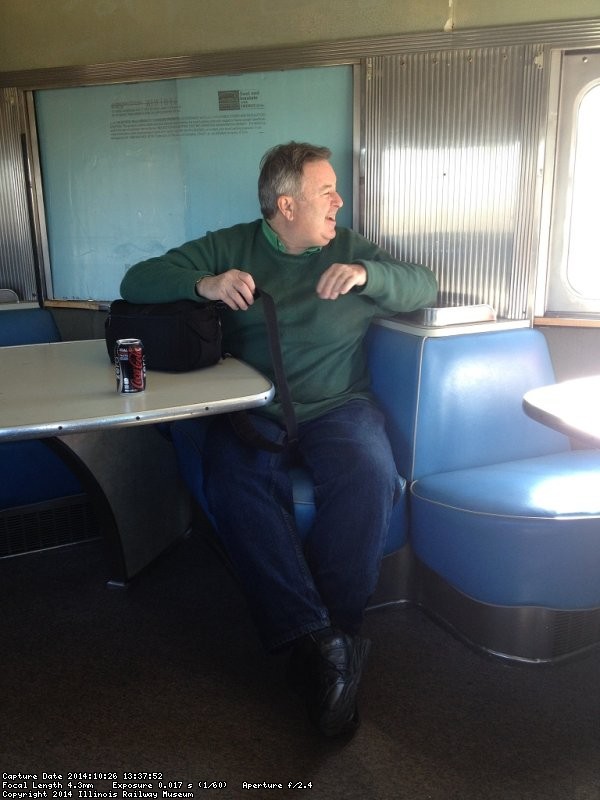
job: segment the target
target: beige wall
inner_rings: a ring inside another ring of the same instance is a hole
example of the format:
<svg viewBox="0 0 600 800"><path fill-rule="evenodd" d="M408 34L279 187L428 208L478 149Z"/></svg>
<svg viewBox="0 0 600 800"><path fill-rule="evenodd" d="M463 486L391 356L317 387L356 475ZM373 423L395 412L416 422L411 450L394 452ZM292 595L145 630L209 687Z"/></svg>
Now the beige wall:
<svg viewBox="0 0 600 800"><path fill-rule="evenodd" d="M0 71L5 71L173 56L217 51L292 45L394 34L442 30L451 12L448 0L247 0L0 0ZM459 29L537 22L600 17L600 0L453 0L454 25Z"/></svg>

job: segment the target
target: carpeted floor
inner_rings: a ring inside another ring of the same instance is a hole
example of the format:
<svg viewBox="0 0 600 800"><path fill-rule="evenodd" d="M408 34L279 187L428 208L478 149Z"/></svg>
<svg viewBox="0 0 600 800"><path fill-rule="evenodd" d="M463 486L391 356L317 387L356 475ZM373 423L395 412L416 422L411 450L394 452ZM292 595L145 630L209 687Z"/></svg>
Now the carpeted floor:
<svg viewBox="0 0 600 800"><path fill-rule="evenodd" d="M101 541L0 561L2 696L0 715L0 763L3 774L60 772L65 783L68 772L112 772L122 782L126 773L161 773L152 790L163 796L159 781L199 798L279 798L305 796L327 800L452 800L600 800L600 652L558 666L511 666L469 650L415 608L369 614L364 630L374 643L360 695L363 726L351 743L324 742L305 721L303 710L284 684L284 660L266 655L257 640L235 583L211 549L197 536L184 541L125 590L106 587L107 566ZM81 778L71 797L84 800L112 790L111 782ZM284 788L244 788L244 784L283 784ZM313 784L311 788L288 788L289 783ZM213 781L227 784L222 788L202 788Z"/></svg>

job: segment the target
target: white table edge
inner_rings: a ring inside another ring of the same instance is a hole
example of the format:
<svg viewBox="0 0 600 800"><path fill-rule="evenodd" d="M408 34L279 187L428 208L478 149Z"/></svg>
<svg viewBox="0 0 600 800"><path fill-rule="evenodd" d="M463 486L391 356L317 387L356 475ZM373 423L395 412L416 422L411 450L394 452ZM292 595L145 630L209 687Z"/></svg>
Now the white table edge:
<svg viewBox="0 0 600 800"><path fill-rule="evenodd" d="M178 420L233 412L250 408L255 408L268 404L274 396L275 390L272 385L268 391L246 396L214 401L139 412L126 412L108 417L71 420L67 419L50 423L28 424L20 426L0 427L0 442L45 438L83 432L129 426L153 424Z"/></svg>

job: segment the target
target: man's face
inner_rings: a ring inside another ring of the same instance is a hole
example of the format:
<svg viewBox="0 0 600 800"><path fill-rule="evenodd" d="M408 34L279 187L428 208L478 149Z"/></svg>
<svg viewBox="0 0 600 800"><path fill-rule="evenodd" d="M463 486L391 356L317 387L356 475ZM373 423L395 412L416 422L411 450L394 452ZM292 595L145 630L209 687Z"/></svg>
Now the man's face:
<svg viewBox="0 0 600 800"><path fill-rule="evenodd" d="M293 235L293 244L298 252L314 246L324 246L335 237L336 223L336 214L343 204L342 197L336 192L336 175L330 163L324 159L306 163L304 167L300 196L293 198L293 217L289 232Z"/></svg>

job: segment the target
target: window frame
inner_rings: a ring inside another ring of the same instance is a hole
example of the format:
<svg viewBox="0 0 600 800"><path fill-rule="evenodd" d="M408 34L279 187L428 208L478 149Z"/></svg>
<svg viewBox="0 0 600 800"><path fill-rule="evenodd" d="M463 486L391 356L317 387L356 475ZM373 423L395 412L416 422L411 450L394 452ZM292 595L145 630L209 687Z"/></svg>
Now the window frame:
<svg viewBox="0 0 600 800"><path fill-rule="evenodd" d="M550 68L545 156L543 166L541 229L540 245L535 300L535 316L545 320L560 320L571 319L600 325L600 297L585 296L575 291L569 280L568 265L570 225L564 221L570 219L573 195L573 169L577 136L576 125L580 103L588 91L600 84L600 48L583 47L554 50L549 52ZM589 69L580 69L584 58L588 59Z"/></svg>

